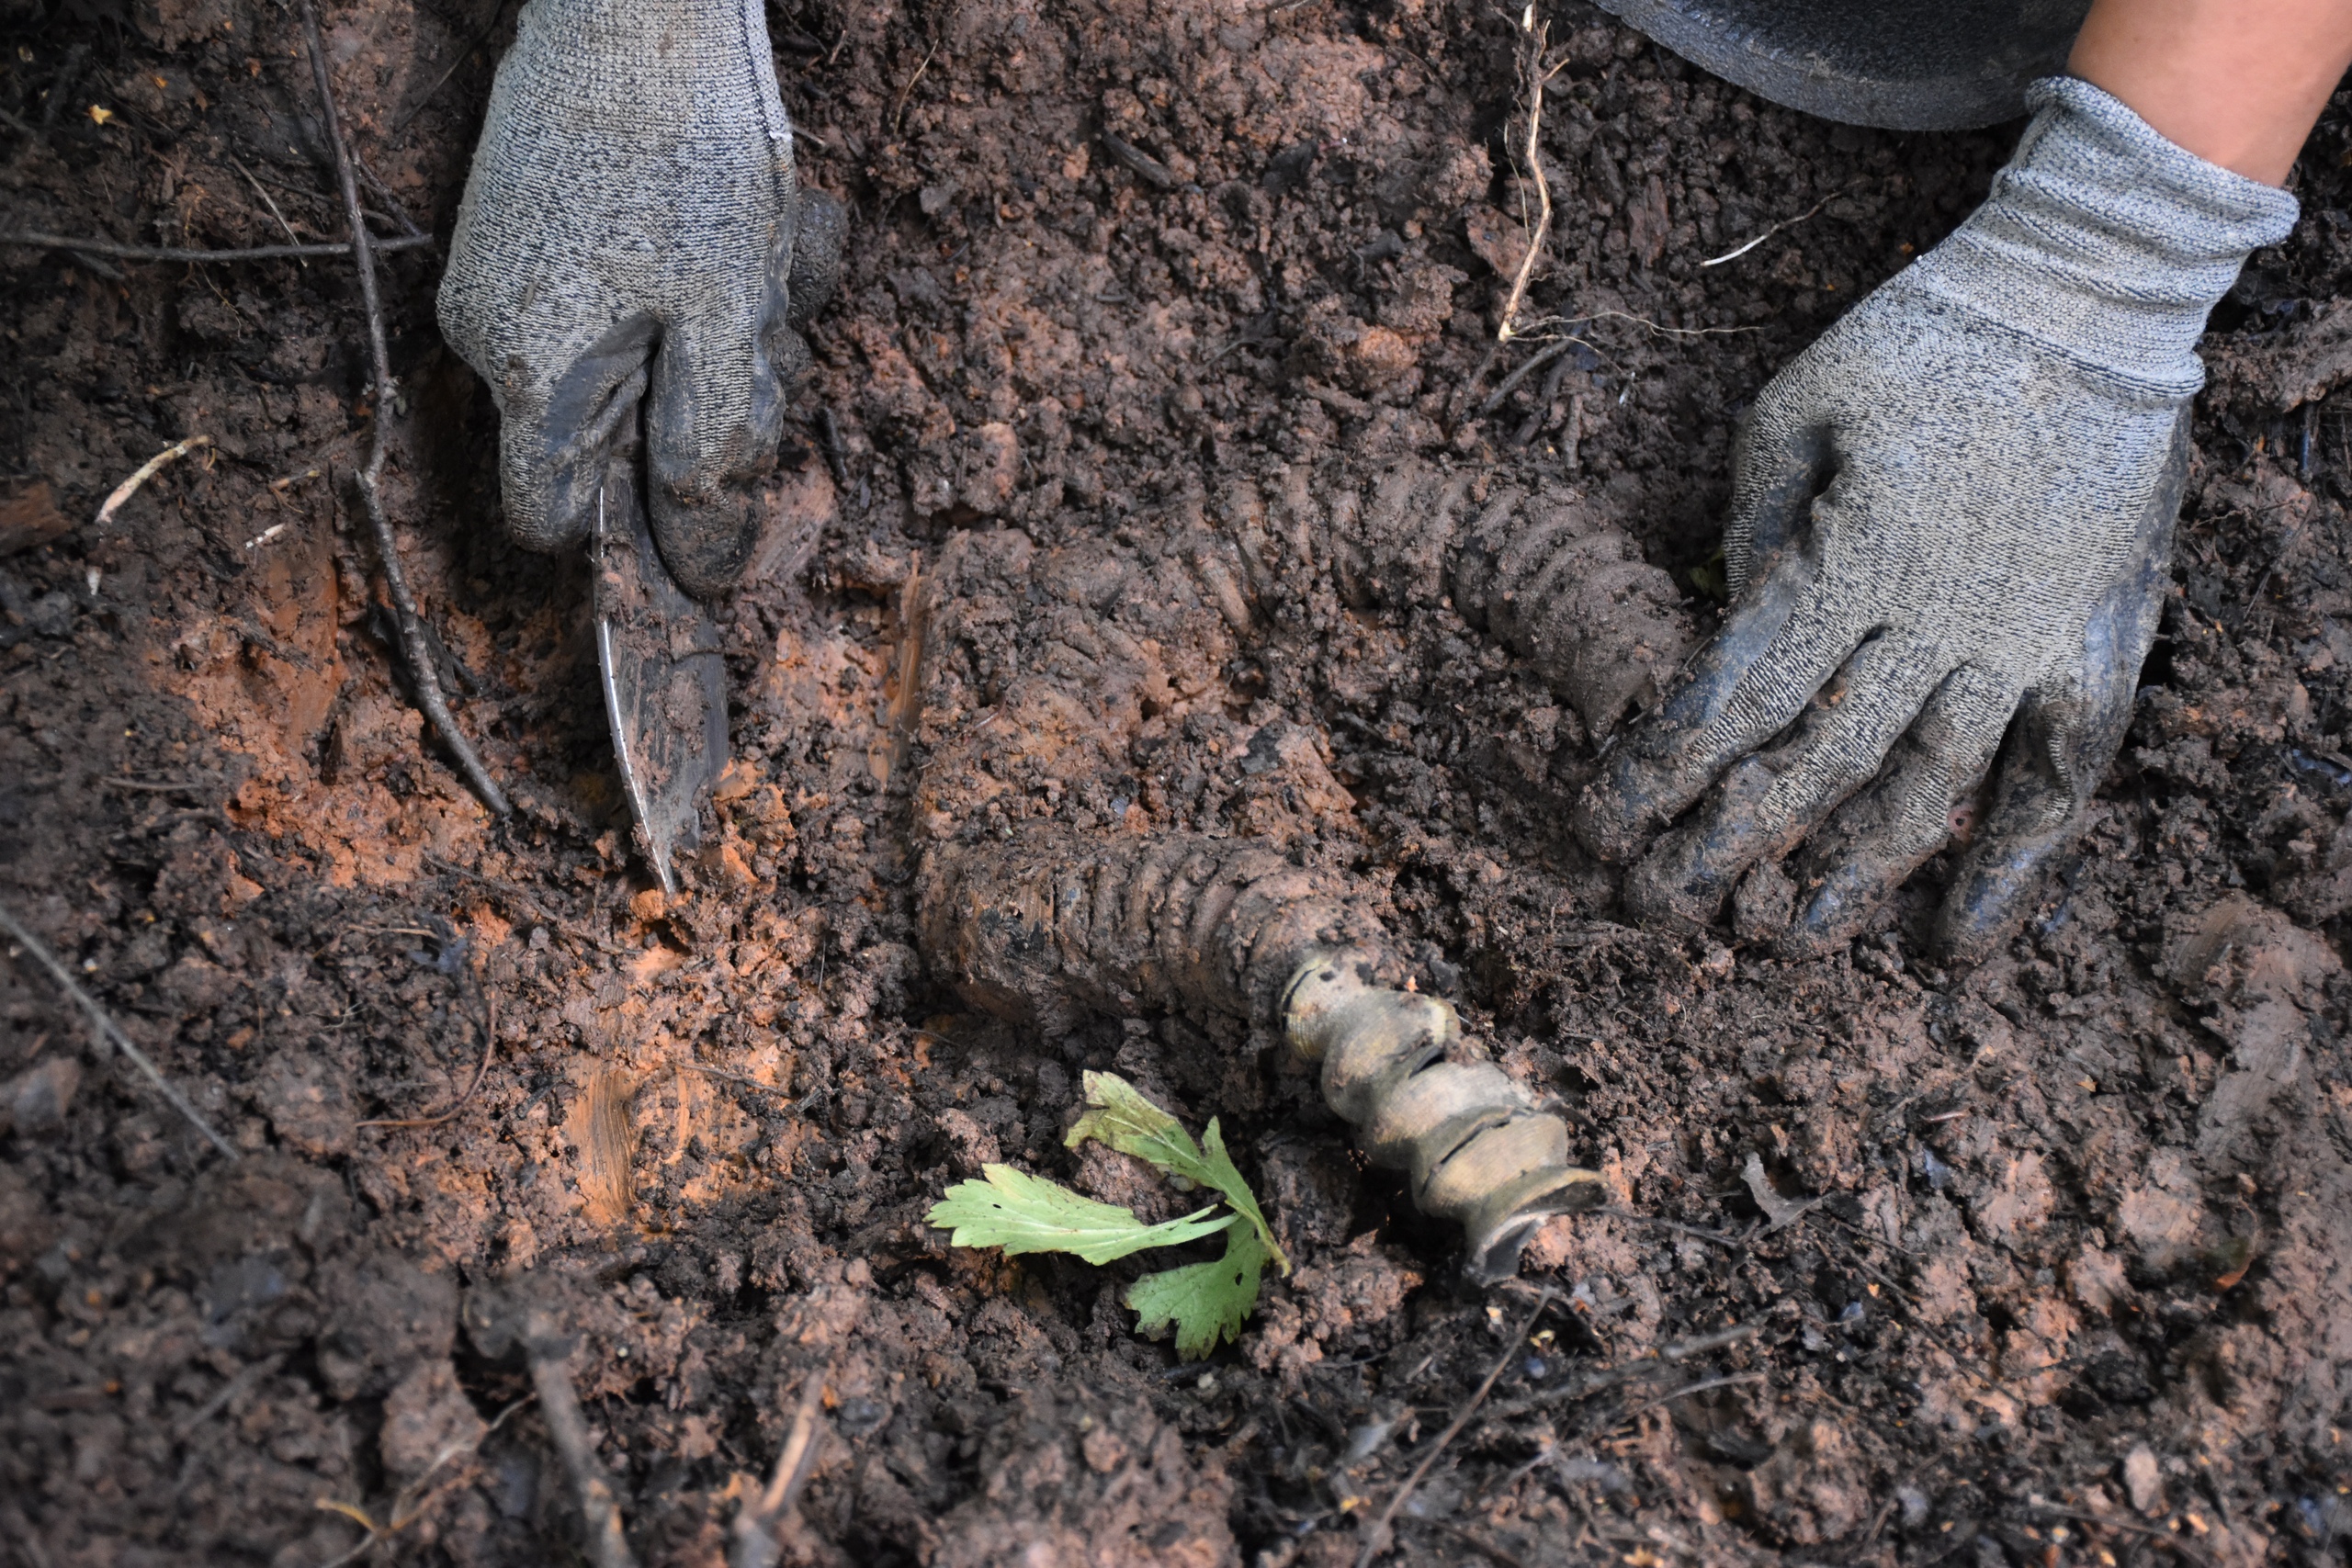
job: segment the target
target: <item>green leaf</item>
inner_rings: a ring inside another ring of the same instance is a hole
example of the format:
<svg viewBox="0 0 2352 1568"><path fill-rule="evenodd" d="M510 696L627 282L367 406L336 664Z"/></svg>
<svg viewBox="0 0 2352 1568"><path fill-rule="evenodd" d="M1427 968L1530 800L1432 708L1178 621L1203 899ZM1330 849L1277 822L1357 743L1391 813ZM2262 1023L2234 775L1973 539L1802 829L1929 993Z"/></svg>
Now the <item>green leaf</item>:
<svg viewBox="0 0 2352 1568"><path fill-rule="evenodd" d="M1125 1303L1138 1314L1137 1331L1156 1337L1172 1323L1180 1359L1195 1360L1209 1355L1222 1340L1237 1339L1242 1325L1257 1303L1269 1254L1254 1228L1238 1225L1227 1231L1225 1257L1217 1260L1155 1272L1137 1280L1125 1293Z"/></svg>
<svg viewBox="0 0 2352 1568"><path fill-rule="evenodd" d="M1159 1107L1117 1075L1087 1071L1083 1076L1084 1099L1090 1109L1067 1134L1066 1145L1073 1148L1091 1137L1121 1153L1144 1159L1170 1178L1215 1189L1251 1224L1263 1249L1287 1277L1292 1266L1276 1242L1258 1201L1226 1151L1218 1122L1213 1118L1204 1132L1205 1154L1172 1114Z"/></svg>
<svg viewBox="0 0 2352 1568"><path fill-rule="evenodd" d="M998 1247L1009 1255L1051 1251L1069 1252L1099 1266L1148 1248L1177 1245L1228 1229L1236 1221L1231 1213L1210 1218L1214 1205L1181 1219L1146 1226L1130 1209L1091 1200L1059 1185L998 1163L984 1167L985 1180L967 1179L950 1189L926 1216L931 1225L952 1230L951 1245L970 1247Z"/></svg>
<svg viewBox="0 0 2352 1568"><path fill-rule="evenodd" d="M1292 1266L1274 1238L1270 1226L1255 1197L1227 1153L1217 1119L1212 1118L1204 1131L1206 1175L1202 1179L1220 1192L1233 1208L1249 1220L1263 1249L1286 1278Z"/></svg>
<svg viewBox="0 0 2352 1568"><path fill-rule="evenodd" d="M1066 1136L1066 1146L1073 1148L1091 1137L1120 1152L1147 1160L1164 1173L1203 1181L1205 1160L1199 1147L1175 1117L1154 1103L1124 1079L1114 1074L1088 1071L1083 1074L1084 1102L1090 1107Z"/></svg>

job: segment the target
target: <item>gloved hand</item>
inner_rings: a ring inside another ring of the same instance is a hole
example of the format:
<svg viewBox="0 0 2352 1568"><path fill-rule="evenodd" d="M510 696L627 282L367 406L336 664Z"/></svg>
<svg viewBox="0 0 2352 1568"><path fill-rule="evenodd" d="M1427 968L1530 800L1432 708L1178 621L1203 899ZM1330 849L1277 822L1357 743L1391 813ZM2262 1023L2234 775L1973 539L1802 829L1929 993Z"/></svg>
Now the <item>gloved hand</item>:
<svg viewBox="0 0 2352 1568"><path fill-rule="evenodd" d="M2052 78L2030 89L2030 127L1983 206L1949 238L1854 309L1766 387L1738 443L1725 551L1736 609L1679 689L1631 737L1578 803L1577 830L1604 857L1628 858L1648 829L1714 793L1628 875L1624 897L1639 917L1708 922L1743 874L1812 840L1792 864L1795 906L1783 949L1814 952L1854 935L1878 902L1951 838L1952 814L1976 789L2017 720L1986 820L1965 853L1939 919L1939 944L1958 957L1975 956L2001 935L2039 869L2069 841L2128 725L2139 668L2155 635L2188 451L2188 403L2204 379L2193 345L2252 248L2285 238L2298 212L2292 197L2211 164L2165 141L2120 101L2083 81ZM1766 868L1741 913L1759 918L1789 886Z"/></svg>
<svg viewBox="0 0 2352 1568"><path fill-rule="evenodd" d="M606 449L642 409L651 530L673 578L691 594L716 593L739 575L757 539L747 486L774 465L789 389L808 357L796 332L831 292L842 223L839 205L797 187L789 122L780 99L760 0L528 0L497 77L452 240L438 310L445 336L489 384L501 412L502 476L508 525L520 543L547 550L580 542L592 531Z"/></svg>

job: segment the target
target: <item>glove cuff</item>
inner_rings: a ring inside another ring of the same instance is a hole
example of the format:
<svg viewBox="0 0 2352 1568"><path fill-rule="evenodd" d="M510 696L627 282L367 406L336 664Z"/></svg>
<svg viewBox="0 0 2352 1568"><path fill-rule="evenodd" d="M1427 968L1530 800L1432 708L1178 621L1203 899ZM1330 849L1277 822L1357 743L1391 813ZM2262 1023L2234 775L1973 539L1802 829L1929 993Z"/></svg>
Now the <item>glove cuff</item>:
<svg viewBox="0 0 2352 1568"><path fill-rule="evenodd" d="M2034 83L2026 96L2033 116L2010 163L1996 175L1984 205L1912 269L1926 287L2084 364L2174 397L2191 396L2204 381L2194 350L2211 310L2232 287L2251 250L2286 239L2300 215L2295 197L2198 157L2163 137L2120 100L2084 80L2057 76Z"/></svg>

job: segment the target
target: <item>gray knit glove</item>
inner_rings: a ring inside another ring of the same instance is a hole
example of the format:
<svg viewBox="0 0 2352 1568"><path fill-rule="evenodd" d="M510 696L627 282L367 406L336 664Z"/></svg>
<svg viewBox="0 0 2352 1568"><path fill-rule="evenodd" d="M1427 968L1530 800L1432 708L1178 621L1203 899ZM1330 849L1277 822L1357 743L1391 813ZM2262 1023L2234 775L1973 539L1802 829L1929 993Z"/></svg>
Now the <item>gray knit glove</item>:
<svg viewBox="0 0 2352 1568"><path fill-rule="evenodd" d="M529 0L497 76L452 241L438 310L446 337L489 384L502 415L502 472L508 525L520 543L548 550L580 542L592 530L605 449L642 408L652 531L673 575L692 593L709 595L734 580L757 540L747 485L774 465L790 384L808 358L795 330L830 292L841 209L797 190L789 123L779 95L760 0Z"/></svg>
<svg viewBox="0 0 2352 1568"><path fill-rule="evenodd" d="M2193 345L2252 248L2285 238L2298 215L2293 197L2200 160L2165 140L2114 97L2077 79L2050 79L2030 90L2033 119L1984 205L1944 242L1872 294L1775 378L1758 400L1738 445L1725 548L1736 610L1681 686L1620 750L1578 805L1578 829L1598 853L1628 858L1648 829L1714 792L1628 876L1625 899L1638 916L1703 924L1753 865L1736 913L1751 935L1781 927L1785 950L1811 952L1850 938L1882 899L1951 837L1954 819L2010 735L1989 814L1966 852L1939 921L1939 946L1973 957L2000 936L2040 868L2069 842L2127 727L2139 669L2157 627L2188 450L2188 404L2204 379ZM1784 875L1776 863L1811 836Z"/></svg>

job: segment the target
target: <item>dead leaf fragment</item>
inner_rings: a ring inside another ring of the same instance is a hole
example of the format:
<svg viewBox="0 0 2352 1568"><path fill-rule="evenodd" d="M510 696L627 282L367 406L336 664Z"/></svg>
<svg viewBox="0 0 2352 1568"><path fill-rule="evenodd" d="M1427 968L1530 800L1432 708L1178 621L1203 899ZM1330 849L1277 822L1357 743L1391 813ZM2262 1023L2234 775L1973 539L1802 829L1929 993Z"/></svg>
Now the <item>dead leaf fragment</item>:
<svg viewBox="0 0 2352 1568"><path fill-rule="evenodd" d="M1820 1198L1792 1199L1782 1195L1772 1186L1758 1153L1750 1152L1743 1171L1743 1178L1756 1201L1768 1217L1768 1232L1781 1230L1823 1201Z"/></svg>
<svg viewBox="0 0 2352 1568"><path fill-rule="evenodd" d="M72 523L57 509L52 487L46 481L36 481L0 496L0 558L51 542L71 530Z"/></svg>

